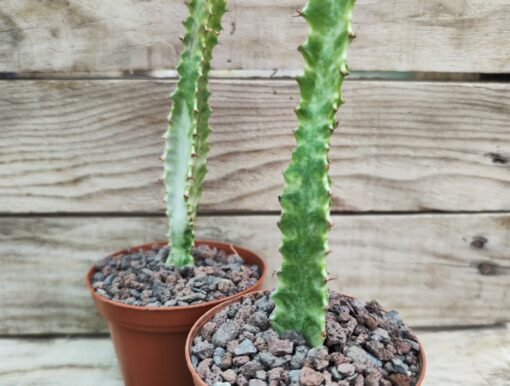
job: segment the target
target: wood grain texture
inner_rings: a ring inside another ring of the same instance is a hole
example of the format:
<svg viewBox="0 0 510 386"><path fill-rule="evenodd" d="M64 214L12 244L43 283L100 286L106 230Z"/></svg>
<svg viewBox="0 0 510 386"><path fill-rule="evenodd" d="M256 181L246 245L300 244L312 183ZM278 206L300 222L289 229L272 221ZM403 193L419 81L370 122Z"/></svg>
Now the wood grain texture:
<svg viewBox="0 0 510 386"><path fill-rule="evenodd" d="M420 332L419 336L427 350L428 372L424 386L447 385L473 385L510 386L510 324L499 328L436 332Z"/></svg>
<svg viewBox="0 0 510 386"><path fill-rule="evenodd" d="M88 339L36 339L30 340L0 339L0 377L2 386L67 386L71 384L75 386L89 386L93 385L112 386L123 386L122 378L116 360L114 349L109 339L105 338L92 338Z"/></svg>
<svg viewBox="0 0 510 386"><path fill-rule="evenodd" d="M71 378L74 386L87 386L91 385L118 386L123 385L111 341L106 338L94 338L90 339L40 339L36 340L16 339L0 339L0 375L3 386L67 386ZM427 373L423 386L478 386L482 385L503 386L510 386L510 332L508 326L479 329L436 332L417 331L426 350L428 365Z"/></svg>
<svg viewBox="0 0 510 386"><path fill-rule="evenodd" d="M332 146L333 209L337 211L510 211L510 84L352 81L345 84L346 103L339 113L340 127L334 134ZM0 134L0 213L95 212L163 212L163 191L158 179L162 173L162 165L159 159L163 146L160 136L164 131L168 105L167 95L175 83L166 81L4 81L0 88ZM208 212L279 211L277 196L281 192L283 179L281 172L288 163L294 143L291 132L295 124L293 109L297 103L298 91L293 80L223 80L212 82L214 116L209 167L201 209Z"/></svg>
<svg viewBox="0 0 510 386"><path fill-rule="evenodd" d="M150 1L122 0L111 2L96 0L60 0L56 1L2 0L0 4L0 72L56 72L93 73L109 71L126 72L170 68L175 67L180 47L178 37L183 31L180 21L184 19L185 7L181 0L154 0ZM501 73L510 72L510 47L507 42L510 26L507 22L510 12L510 4L505 0L359 0L354 15L354 27L359 36L350 53L352 68L356 70L470 72ZM222 46L216 50L214 66L221 69L272 70L302 68L302 60L295 48L304 40L306 32L304 20L292 16L305 3L300 0L288 0L265 2L258 0L232 0L229 5L230 12L224 19L225 30L221 38Z"/></svg>
<svg viewBox="0 0 510 386"><path fill-rule="evenodd" d="M377 298L385 307L398 309L409 323L415 326L480 325L510 321L510 256L510 215L416 215L412 216L334 216L335 226L331 234L330 245L333 251L328 264L331 277L338 278L330 283L331 287L365 299ZM84 273L93 261L117 249L157 239L163 239L166 232L164 218L152 217L46 217L29 218L0 218L0 289L0 334L88 333L105 332L105 326L94 310L84 286ZM199 218L198 237L229 241L253 249L267 259L271 270L265 287L273 287L276 279L270 275L280 267L278 248L280 237L276 224L278 216L214 216Z"/></svg>

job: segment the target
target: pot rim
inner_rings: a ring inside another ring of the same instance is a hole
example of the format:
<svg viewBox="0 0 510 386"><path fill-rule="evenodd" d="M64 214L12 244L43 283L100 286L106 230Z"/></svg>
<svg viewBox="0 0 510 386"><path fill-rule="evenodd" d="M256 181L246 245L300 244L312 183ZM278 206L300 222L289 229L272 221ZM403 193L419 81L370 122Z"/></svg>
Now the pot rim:
<svg viewBox="0 0 510 386"><path fill-rule="evenodd" d="M268 269L267 264L261 256L254 252L246 248L230 243L206 239L202 240L196 239L194 245L208 245L218 247L224 247L225 250L230 250L242 257L244 252L253 255L257 261L256 265L261 269L261 275L255 284L241 291L227 297L222 298L187 306L157 307L153 307L129 305L109 299L100 295L92 288L91 281L93 274L97 272L94 265L89 269L86 275L86 285L89 292L95 301L99 301L115 307L136 311L156 313L162 313L176 311L183 311L195 309L206 306L217 306L224 302L234 300L238 297L242 297L250 292L252 288L262 284L266 278ZM129 249L150 249L155 246L163 246L169 243L165 241L156 241L147 243L138 244L128 248L119 249L107 256L115 256L126 253Z"/></svg>
<svg viewBox="0 0 510 386"><path fill-rule="evenodd" d="M193 340L198 334L198 332L202 326L206 323L217 313L224 308L237 301L241 300L242 296L231 299L220 304L214 307L205 313L195 322L187 336L185 347L185 357L187 366L192 375L193 379L201 382L195 386L208 386L201 378L196 371L191 362L191 347ZM420 369L420 373L417 381L413 386L420 386L424 379L426 373L427 361L424 346L417 336L417 341L420 346L420 356L419 354L421 368ZM275 291L272 289L270 290L264 290L252 292L246 295L256 295L259 293ZM350 298L356 299L355 297L345 294L341 294Z"/></svg>

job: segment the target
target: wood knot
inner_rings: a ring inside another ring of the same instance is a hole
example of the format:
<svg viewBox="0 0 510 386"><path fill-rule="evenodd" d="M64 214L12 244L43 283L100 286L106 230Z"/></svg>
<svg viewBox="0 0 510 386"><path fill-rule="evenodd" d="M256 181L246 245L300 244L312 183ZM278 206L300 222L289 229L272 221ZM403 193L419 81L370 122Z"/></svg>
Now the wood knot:
<svg viewBox="0 0 510 386"><path fill-rule="evenodd" d="M505 155L498 153L491 153L484 154L491 159L492 163L497 164L505 165L509 163L510 162L510 158L506 155Z"/></svg>
<svg viewBox="0 0 510 386"><path fill-rule="evenodd" d="M485 276L489 276L496 275L497 273L498 267L496 264L489 262L479 262L477 266L478 270L481 274Z"/></svg>
<svg viewBox="0 0 510 386"><path fill-rule="evenodd" d="M484 236L478 235L480 236L474 236L470 244L471 247L477 249L483 249L488 242L488 239Z"/></svg>

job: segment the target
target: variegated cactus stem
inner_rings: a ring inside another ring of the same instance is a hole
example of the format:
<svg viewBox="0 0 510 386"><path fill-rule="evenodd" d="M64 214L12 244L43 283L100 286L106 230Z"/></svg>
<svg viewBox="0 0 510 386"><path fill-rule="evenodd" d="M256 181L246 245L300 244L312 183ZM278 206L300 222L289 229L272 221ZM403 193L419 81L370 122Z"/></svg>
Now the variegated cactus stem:
<svg viewBox="0 0 510 386"><path fill-rule="evenodd" d="M309 0L305 7L297 13L309 23L309 36L299 49L305 60L304 74L298 77L301 99L296 111L298 126L294 133L297 144L290 163L284 173L284 188L280 200L282 213L279 225L282 236L280 251L283 257L278 286L273 295L275 309L271 318L273 328L279 332L299 331L311 346L321 346L325 338L326 309L328 303L326 258L328 254L328 234L332 224L330 218L331 196L329 175L329 146L331 134L337 125L335 114L342 102L341 89L344 77L348 75L346 56L349 44L354 35L351 29L351 16L355 0Z"/></svg>
<svg viewBox="0 0 510 386"><path fill-rule="evenodd" d="M216 45L221 28L221 19L226 10L226 0L193 0L188 3L189 16L183 24L186 32L181 39L184 45L177 70L179 79L175 90L171 96L172 107L169 116L169 126L164 136L165 150L162 158L164 162L164 174L162 178L165 186L166 211L169 227L168 237L171 248L167 263L178 267L193 264L191 251L194 244L196 215L206 171L206 163L208 151L209 119L211 112L209 105L208 77L213 49Z"/></svg>

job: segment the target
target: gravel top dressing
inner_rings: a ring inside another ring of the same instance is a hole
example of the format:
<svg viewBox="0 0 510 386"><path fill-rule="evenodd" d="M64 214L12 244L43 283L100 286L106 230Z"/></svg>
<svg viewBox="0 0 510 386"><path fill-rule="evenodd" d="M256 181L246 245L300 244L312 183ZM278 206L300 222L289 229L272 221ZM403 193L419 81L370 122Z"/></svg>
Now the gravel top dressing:
<svg viewBox="0 0 510 386"><path fill-rule="evenodd" d="M202 327L191 348L191 360L198 374L209 386L285 386L410 386L415 384L420 372L419 354L420 348L415 335L403 322L396 311L385 312L376 301L366 303L331 291L327 316L327 338L323 347L310 349L301 335L294 332L279 336L270 326L270 315L274 307L269 292L246 296L222 310Z"/></svg>
<svg viewBox="0 0 510 386"><path fill-rule="evenodd" d="M169 251L169 247L155 247L151 250L130 250L125 255L110 256L98 261L95 265L97 271L92 278L92 286L97 293L109 299L129 305L155 307L187 306L206 302L231 296L256 284L261 275L260 268L255 265L247 265L241 257L235 253L229 255L224 251L204 245L199 245L192 250L196 265L177 268L165 264Z"/></svg>

